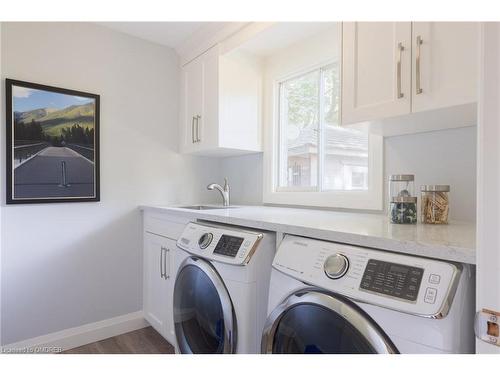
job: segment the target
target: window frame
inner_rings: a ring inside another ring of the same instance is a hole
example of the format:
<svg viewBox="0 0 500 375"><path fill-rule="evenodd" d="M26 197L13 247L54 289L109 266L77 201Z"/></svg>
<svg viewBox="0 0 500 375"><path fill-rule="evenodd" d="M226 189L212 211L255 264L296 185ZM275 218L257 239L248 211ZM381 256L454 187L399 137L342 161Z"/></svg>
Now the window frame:
<svg viewBox="0 0 500 375"><path fill-rule="evenodd" d="M321 190L322 180L321 174L323 159L320 155L324 147L321 141L324 137L319 137L318 148L318 183L316 187L306 188L280 187L280 172L281 131L282 125L280 119L282 109L280 108L281 98L280 85L288 80L293 79L320 69L320 76L323 70L335 63L342 64L341 57L339 60L331 59L296 70L291 73L281 76L276 76L271 79L268 97L267 118L271 125L266 128L265 137L264 160L264 180L263 199L264 203L269 204L337 208L371 210L383 210L383 137L379 135L369 134L368 139L368 190ZM362 128L369 129L369 123L358 124L357 129ZM340 100L342 100L342 74L340 80ZM322 131L323 120L321 115L318 131ZM321 107L323 89L320 87L319 94ZM340 104L339 126L343 126L341 122L341 106ZM323 80L320 78L320 86Z"/></svg>

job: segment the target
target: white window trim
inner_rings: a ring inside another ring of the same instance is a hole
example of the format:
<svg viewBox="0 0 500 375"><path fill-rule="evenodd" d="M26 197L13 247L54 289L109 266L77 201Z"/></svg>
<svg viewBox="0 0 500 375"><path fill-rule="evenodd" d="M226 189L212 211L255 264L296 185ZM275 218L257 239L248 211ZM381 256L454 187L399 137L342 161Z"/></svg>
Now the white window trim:
<svg viewBox="0 0 500 375"><path fill-rule="evenodd" d="M279 145L279 107L280 99L279 87L281 82L328 64L323 63L312 66L307 69L302 69L284 77L274 77L272 84L272 92L268 98L265 123L272 125L265 128L264 157L263 202L269 204L291 205L319 207L370 210L383 210L383 137L379 135L369 134L368 161L368 190L336 191L296 191L292 188L285 191L282 187L278 191Z"/></svg>

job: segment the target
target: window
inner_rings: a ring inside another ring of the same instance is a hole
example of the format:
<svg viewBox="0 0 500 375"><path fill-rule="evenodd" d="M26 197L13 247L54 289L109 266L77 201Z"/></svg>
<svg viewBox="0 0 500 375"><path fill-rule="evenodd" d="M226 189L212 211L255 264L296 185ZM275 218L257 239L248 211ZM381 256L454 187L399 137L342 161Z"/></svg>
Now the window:
<svg viewBox="0 0 500 375"><path fill-rule="evenodd" d="M338 60L274 81L275 104L268 116L273 122L273 127L267 133L272 141L265 156L266 161L264 199L265 203L363 209L382 209L382 172L383 146L382 137L340 125L340 80L341 76L340 64Z"/></svg>
<svg viewBox="0 0 500 375"><path fill-rule="evenodd" d="M279 145L278 190L284 191L368 190L368 149L369 145L368 134L339 126L340 78L339 63L334 63L279 83Z"/></svg>

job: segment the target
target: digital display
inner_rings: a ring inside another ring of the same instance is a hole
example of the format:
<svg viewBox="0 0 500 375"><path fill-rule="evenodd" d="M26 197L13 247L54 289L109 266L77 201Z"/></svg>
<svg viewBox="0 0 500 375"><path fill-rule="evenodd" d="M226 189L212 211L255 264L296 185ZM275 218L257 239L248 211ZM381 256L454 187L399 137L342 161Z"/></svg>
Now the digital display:
<svg viewBox="0 0 500 375"><path fill-rule="evenodd" d="M244 238L226 235L222 235L215 248L213 253L226 256L234 258L237 254L244 239Z"/></svg>
<svg viewBox="0 0 500 375"><path fill-rule="evenodd" d="M375 292L410 301L416 301L423 275L425 269L371 259L370 259L366 267L361 281L360 288L368 291Z"/></svg>
<svg viewBox="0 0 500 375"><path fill-rule="evenodd" d="M397 265L392 265L389 272L394 273L396 273L407 274L409 270L408 267L401 266Z"/></svg>

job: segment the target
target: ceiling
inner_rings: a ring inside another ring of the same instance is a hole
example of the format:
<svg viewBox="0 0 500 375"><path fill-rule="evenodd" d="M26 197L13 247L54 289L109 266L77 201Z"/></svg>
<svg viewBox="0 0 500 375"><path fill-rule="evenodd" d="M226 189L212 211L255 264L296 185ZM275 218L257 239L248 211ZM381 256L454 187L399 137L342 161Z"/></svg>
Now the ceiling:
<svg viewBox="0 0 500 375"><path fill-rule="evenodd" d="M285 48L292 44L316 34L339 26L337 22L278 22L273 25L243 44L239 49L259 56L266 57L280 49Z"/></svg>
<svg viewBox="0 0 500 375"><path fill-rule="evenodd" d="M207 22L99 22L100 25L140 38L172 48L176 48L203 26L207 24Z"/></svg>

